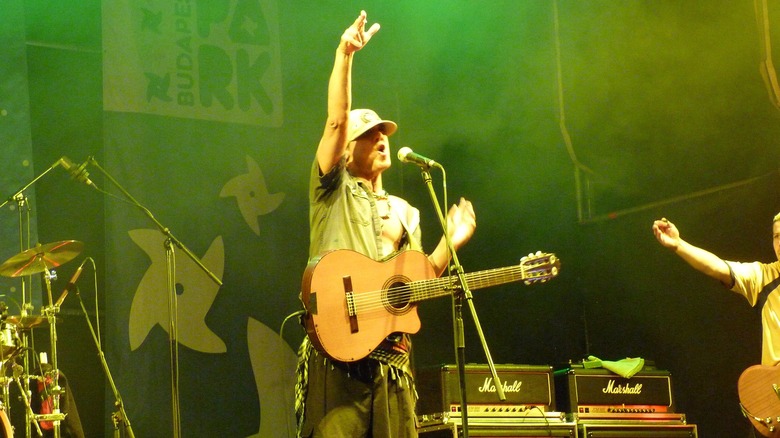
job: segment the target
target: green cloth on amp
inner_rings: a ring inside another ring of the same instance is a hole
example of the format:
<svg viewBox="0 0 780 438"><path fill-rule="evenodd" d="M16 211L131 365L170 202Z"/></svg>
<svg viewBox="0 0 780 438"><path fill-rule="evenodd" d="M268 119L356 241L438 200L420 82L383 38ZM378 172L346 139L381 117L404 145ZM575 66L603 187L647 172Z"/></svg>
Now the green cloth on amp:
<svg viewBox="0 0 780 438"><path fill-rule="evenodd" d="M638 372L642 370L644 366L644 358L628 358L616 361L608 361L602 360L594 356L590 355L587 360L582 361L584 368L603 368L613 372L625 378L630 378Z"/></svg>

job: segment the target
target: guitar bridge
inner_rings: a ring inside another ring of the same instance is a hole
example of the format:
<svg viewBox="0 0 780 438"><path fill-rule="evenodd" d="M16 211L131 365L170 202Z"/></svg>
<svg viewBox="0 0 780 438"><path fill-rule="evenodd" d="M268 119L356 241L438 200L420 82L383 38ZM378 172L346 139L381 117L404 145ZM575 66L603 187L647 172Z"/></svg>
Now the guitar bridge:
<svg viewBox="0 0 780 438"><path fill-rule="evenodd" d="M349 319L350 327L350 332L354 333L358 332L357 312L354 300L354 293L352 285L351 276L343 276L343 282L345 293L347 311Z"/></svg>
<svg viewBox="0 0 780 438"><path fill-rule="evenodd" d="M349 317L355 317L356 315L354 299L354 293L352 292L345 292L347 312Z"/></svg>

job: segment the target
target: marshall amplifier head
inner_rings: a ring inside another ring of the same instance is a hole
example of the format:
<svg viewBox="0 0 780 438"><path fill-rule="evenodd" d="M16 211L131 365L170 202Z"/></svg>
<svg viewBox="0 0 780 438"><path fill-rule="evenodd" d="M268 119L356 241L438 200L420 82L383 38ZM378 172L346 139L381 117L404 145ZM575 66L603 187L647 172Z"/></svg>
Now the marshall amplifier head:
<svg viewBox="0 0 780 438"><path fill-rule="evenodd" d="M589 416L624 417L651 414L670 414L675 412L674 400L672 394L671 376L668 371L654 370L644 370L627 379L604 369L588 369L575 365L555 372L555 377L558 403L561 410L579 415L581 418Z"/></svg>
<svg viewBox="0 0 780 438"><path fill-rule="evenodd" d="M495 365L506 398L505 402L499 400L494 380L488 366L484 365L469 364L465 366L466 403L469 407L468 412L471 417L508 417L524 415L530 410L542 413L555 410L554 388L552 367L531 365ZM419 369L415 380L419 398L417 405L418 414L432 414L446 412L460 412L461 407L459 373L456 365L442 365L437 367Z"/></svg>

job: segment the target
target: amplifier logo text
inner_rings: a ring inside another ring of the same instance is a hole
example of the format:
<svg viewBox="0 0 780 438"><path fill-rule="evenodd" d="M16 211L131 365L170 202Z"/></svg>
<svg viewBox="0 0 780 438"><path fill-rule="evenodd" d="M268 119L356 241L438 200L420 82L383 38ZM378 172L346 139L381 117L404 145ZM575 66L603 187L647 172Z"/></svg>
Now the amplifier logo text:
<svg viewBox="0 0 780 438"><path fill-rule="evenodd" d="M617 384L614 379L610 379L606 387L602 391L603 393L608 394L641 394L643 385L640 382L632 386L628 384L623 385Z"/></svg>
<svg viewBox="0 0 780 438"><path fill-rule="evenodd" d="M479 392L484 393L492 393L496 392L496 387L494 383L492 377L486 377L482 386L478 390ZM504 381L502 386L505 393L508 392L520 392L522 381L515 380L511 385L506 381Z"/></svg>

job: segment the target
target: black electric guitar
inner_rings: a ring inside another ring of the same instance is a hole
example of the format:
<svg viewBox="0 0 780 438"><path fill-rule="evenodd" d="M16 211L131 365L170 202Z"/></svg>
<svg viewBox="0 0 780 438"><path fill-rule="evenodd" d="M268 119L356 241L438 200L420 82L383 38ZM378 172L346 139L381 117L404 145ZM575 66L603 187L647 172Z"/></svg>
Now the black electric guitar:
<svg viewBox="0 0 780 438"><path fill-rule="evenodd" d="M436 277L433 267L424 253L417 251L405 251L385 261L379 262L352 250L336 250L324 254L310 262L303 276L301 295L306 311L304 325L312 343L321 353L335 360L346 362L357 361L367 356L389 335L395 332L416 333L422 327L417 312L417 303L424 300L451 295L453 291L452 279L445 277ZM537 252L523 258L519 265L465 274L470 290L519 281L529 284L545 282L559 274L560 262L554 254Z"/></svg>

